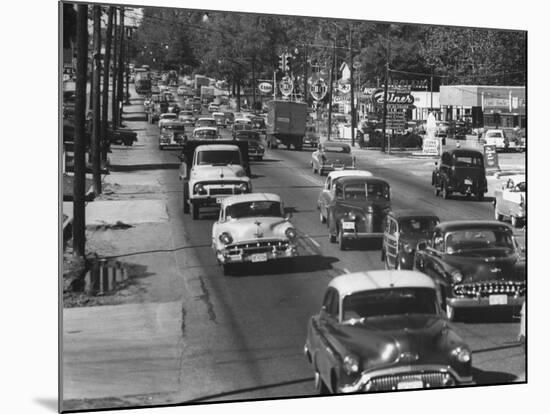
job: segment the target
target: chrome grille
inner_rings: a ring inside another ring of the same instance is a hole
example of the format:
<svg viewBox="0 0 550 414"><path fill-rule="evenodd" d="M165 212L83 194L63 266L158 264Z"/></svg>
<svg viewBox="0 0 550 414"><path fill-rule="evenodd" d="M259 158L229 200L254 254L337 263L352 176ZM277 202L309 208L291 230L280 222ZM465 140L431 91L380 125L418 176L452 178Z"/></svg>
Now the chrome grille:
<svg viewBox="0 0 550 414"><path fill-rule="evenodd" d="M263 241L244 243L230 245L226 247L226 251L228 255L248 254L265 253L273 251L282 251L286 250L289 246L289 240L271 240L269 241Z"/></svg>
<svg viewBox="0 0 550 414"><path fill-rule="evenodd" d="M525 281L491 281L489 282L484 282L472 283L457 285L453 287L453 293L458 296L473 297L486 297L493 294L505 294L508 296L514 296L516 297L525 295L526 285Z"/></svg>
<svg viewBox="0 0 550 414"><path fill-rule="evenodd" d="M366 388L370 391L386 391L397 390L399 383L418 381L422 381L422 388L433 388L444 387L454 385L454 381L450 375L450 374L443 372L423 372L425 373L411 374L402 374L390 375L373 378L367 383Z"/></svg>

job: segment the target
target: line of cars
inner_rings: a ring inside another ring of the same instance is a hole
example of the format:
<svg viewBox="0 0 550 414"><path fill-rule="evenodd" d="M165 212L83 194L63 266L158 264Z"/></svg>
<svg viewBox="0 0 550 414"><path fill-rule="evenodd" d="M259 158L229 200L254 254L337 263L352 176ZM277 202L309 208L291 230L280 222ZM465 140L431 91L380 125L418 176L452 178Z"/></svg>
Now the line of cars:
<svg viewBox="0 0 550 414"><path fill-rule="evenodd" d="M340 249L348 249L353 240L382 237L381 259L386 270L357 272L336 277L328 285L320 311L309 320L304 352L313 369L316 391L322 394L385 391L405 389L432 388L473 384L471 350L448 323L457 319L465 309L494 310L516 310L523 306L526 292L525 251L518 243L510 226L499 221L482 220L442 221L433 212L420 210L394 210L391 206L391 190L388 182L364 170L358 170L344 144L324 143L312 155L312 172L329 173L318 198L319 221L327 224L330 242L338 242ZM437 194L442 192L447 199L454 191L483 200L487 185L482 155L478 151L453 150L444 153L431 179ZM513 192L507 199L525 199L515 194L525 190L525 176L511 176L503 190ZM495 218L502 219L504 209L513 217L502 196L496 193Z"/></svg>

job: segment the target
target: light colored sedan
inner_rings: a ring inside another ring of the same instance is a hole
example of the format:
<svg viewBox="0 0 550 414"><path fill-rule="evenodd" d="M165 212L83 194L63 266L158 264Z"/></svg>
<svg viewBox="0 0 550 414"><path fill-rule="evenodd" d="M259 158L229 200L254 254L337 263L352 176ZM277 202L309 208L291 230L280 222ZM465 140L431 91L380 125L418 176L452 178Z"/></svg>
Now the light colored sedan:
<svg viewBox="0 0 550 414"><path fill-rule="evenodd" d="M495 193L494 212L496 220L502 221L506 218L509 218L513 227L517 227L526 222L526 199L525 195L526 189L526 179L525 175L514 175L507 177L506 184L503 184L501 189L497 189Z"/></svg>

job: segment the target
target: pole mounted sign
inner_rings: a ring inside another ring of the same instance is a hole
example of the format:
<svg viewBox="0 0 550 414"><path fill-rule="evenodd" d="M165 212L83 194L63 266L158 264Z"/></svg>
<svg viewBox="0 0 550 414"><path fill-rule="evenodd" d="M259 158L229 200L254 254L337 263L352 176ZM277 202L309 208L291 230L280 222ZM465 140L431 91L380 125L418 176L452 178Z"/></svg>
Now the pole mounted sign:
<svg viewBox="0 0 550 414"><path fill-rule="evenodd" d="M261 93L263 93L268 94L272 92L273 88L271 83L269 82L261 82L258 84L258 88Z"/></svg>
<svg viewBox="0 0 550 414"><path fill-rule="evenodd" d="M287 97L292 93L293 89L293 82L291 78L285 75L279 83L279 88L282 94L286 97Z"/></svg>
<svg viewBox="0 0 550 414"><path fill-rule="evenodd" d="M313 98L317 101L322 100L326 95L328 88L323 78L320 78L310 84L310 92Z"/></svg>

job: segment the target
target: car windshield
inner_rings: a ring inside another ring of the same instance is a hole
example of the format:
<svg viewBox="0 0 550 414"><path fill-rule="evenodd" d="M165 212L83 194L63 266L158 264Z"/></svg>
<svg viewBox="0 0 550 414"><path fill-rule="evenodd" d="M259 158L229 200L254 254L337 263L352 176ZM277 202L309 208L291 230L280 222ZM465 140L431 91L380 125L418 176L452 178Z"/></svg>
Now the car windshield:
<svg viewBox="0 0 550 414"><path fill-rule="evenodd" d="M237 150L218 150L214 151L201 151L198 153L197 162L200 165L216 165L241 164L240 156L240 152Z"/></svg>
<svg viewBox="0 0 550 414"><path fill-rule="evenodd" d="M170 113L172 114L163 114L161 115L161 119L166 119L164 120L172 119L176 119L178 115Z"/></svg>
<svg viewBox="0 0 550 414"><path fill-rule="evenodd" d="M435 290L430 288L420 288L408 287L403 288L379 289L375 290L358 292L347 296L343 299L343 321L354 320L365 318L413 314L430 314L432 315L437 313L437 302Z"/></svg>
<svg viewBox="0 0 550 414"><path fill-rule="evenodd" d="M322 149L326 152L343 153L350 153L350 148L346 146L327 146Z"/></svg>
<svg viewBox="0 0 550 414"><path fill-rule="evenodd" d="M503 136L504 135L500 132L488 132L487 135L488 138L502 138Z"/></svg>
<svg viewBox="0 0 550 414"><path fill-rule="evenodd" d="M197 138L201 139L205 138L210 139L216 139L217 137L217 132L214 130L197 130L195 131L194 132L194 137Z"/></svg>
<svg viewBox="0 0 550 414"><path fill-rule="evenodd" d="M356 183L345 185L343 193L344 197L343 196L344 200L355 201L365 201L372 198L380 198L389 199L389 186L383 183L375 182L368 182L366 183Z"/></svg>
<svg viewBox="0 0 550 414"><path fill-rule="evenodd" d="M245 133L244 132L236 134L236 139L239 140L246 140L259 141L260 139L259 135L254 133Z"/></svg>
<svg viewBox="0 0 550 414"><path fill-rule="evenodd" d="M514 243L511 233L500 229L469 229L463 230L451 231L445 234L445 252L448 254L459 254L466 251L500 248L514 249Z"/></svg>
<svg viewBox="0 0 550 414"><path fill-rule="evenodd" d="M213 120L206 120L202 119L197 121L197 126L216 126L216 121L212 119Z"/></svg>
<svg viewBox="0 0 550 414"><path fill-rule="evenodd" d="M484 165L484 162L482 157L473 155L474 156L466 155L458 155L454 154L453 157L454 161L454 165L458 167L480 167Z"/></svg>
<svg viewBox="0 0 550 414"><path fill-rule="evenodd" d="M437 219L429 217L425 218L419 217L413 218L407 218L399 220L400 233L405 234L427 232L431 232L438 223Z"/></svg>
<svg viewBox="0 0 550 414"><path fill-rule="evenodd" d="M266 216L273 217L283 217L283 214L280 202L274 201L266 201L263 200L259 201L244 202L231 205L226 207L226 217L236 219L250 217Z"/></svg>

